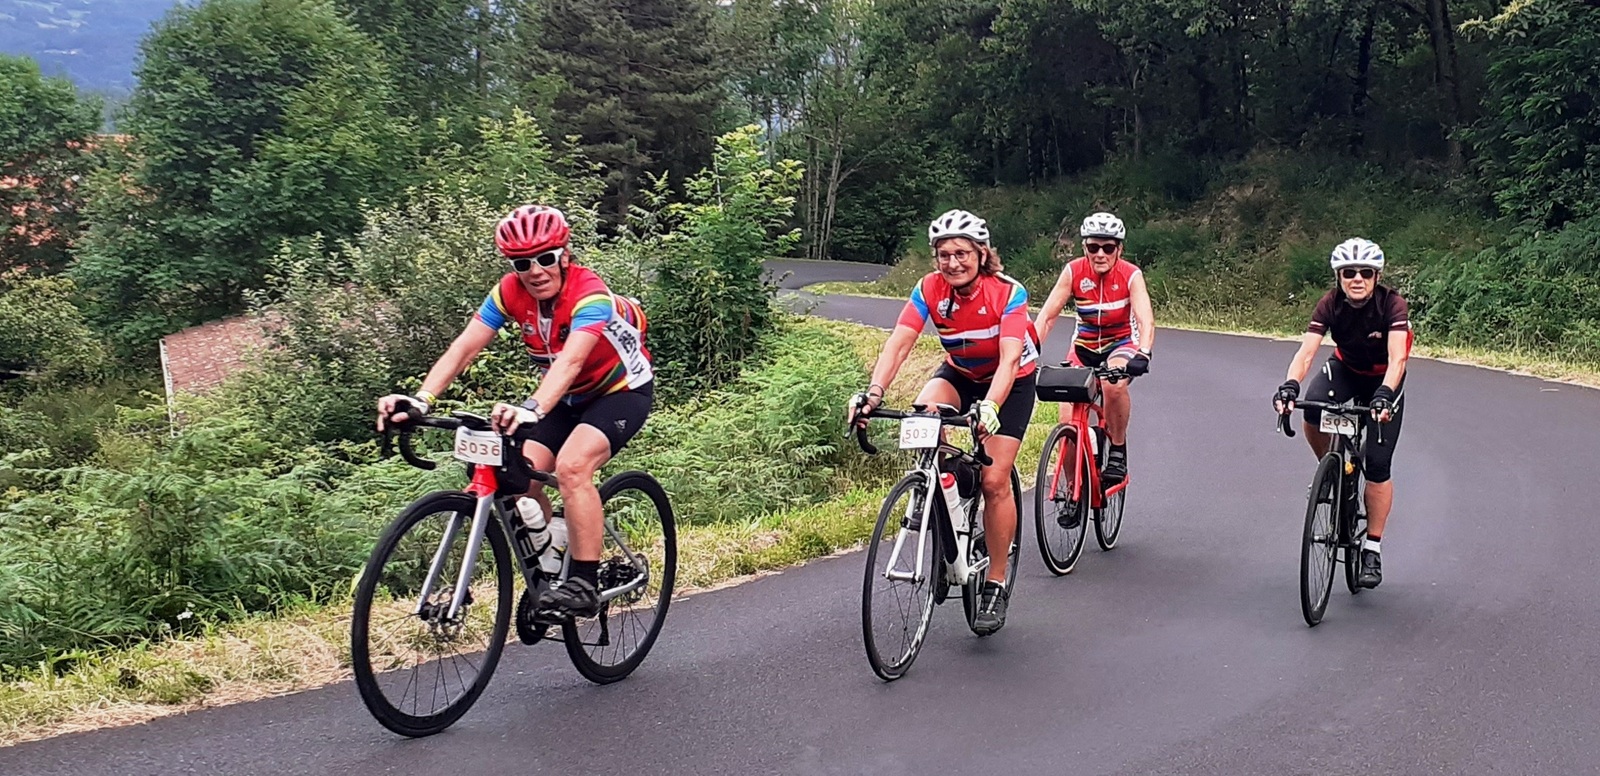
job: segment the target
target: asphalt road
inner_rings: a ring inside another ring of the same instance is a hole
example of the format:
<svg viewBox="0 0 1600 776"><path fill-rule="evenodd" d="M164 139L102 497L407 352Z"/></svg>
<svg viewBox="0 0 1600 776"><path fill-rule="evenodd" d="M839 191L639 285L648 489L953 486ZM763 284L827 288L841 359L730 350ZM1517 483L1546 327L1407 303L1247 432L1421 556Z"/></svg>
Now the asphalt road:
<svg viewBox="0 0 1600 776"><path fill-rule="evenodd" d="M368 718L351 684L0 750L0 774L628 773L633 774L923 774L935 772L1102 774L1600 774L1600 575L1595 574L1600 480L1594 473L1600 392L1429 360L1412 362L1406 428L1394 463L1397 501L1386 542L1384 586L1352 598L1338 580L1323 625L1307 629L1298 609L1298 546L1305 490L1314 462L1302 440L1275 436L1268 400L1295 345L1260 339L1165 330L1150 375L1137 384L1131 445L1132 479L1122 541L1108 554L1089 544L1075 574L1055 579L1043 569L1030 533L1007 628L981 641L966 629L956 600L937 610L928 643L908 677L888 685L874 678L863 655L858 616L863 557L857 552L674 603L663 637L642 668L625 682L598 688L579 678L557 646L511 647L484 697L454 728L427 740L397 739ZM901 305L885 300L826 298L815 312L887 326ZM863 270L794 262L789 287ZM1066 339L1052 338L1046 353L1064 352Z"/></svg>

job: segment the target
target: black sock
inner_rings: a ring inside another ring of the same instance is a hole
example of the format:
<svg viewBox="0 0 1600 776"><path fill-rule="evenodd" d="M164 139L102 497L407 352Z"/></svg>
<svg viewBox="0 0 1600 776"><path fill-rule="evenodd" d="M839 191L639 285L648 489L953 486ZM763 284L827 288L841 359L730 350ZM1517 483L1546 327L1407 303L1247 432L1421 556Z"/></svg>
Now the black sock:
<svg viewBox="0 0 1600 776"><path fill-rule="evenodd" d="M598 589L598 571L599 561L587 561L571 560L569 567L569 578L583 578Z"/></svg>

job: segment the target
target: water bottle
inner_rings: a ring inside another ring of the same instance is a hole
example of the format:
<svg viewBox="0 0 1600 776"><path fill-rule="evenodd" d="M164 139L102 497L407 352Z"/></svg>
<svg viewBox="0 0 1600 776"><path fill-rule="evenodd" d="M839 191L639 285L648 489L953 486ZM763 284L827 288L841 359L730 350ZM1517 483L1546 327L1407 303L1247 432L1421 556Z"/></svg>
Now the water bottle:
<svg viewBox="0 0 1600 776"><path fill-rule="evenodd" d="M567 547L567 529L564 517L558 513L549 520L548 531L551 541L541 556L540 560L542 568L547 575L553 576L560 573L564 554Z"/></svg>
<svg viewBox="0 0 1600 776"><path fill-rule="evenodd" d="M941 471L939 479L944 500L949 514L954 522L957 532L965 532L968 527L967 509L960 496L955 475L949 471Z"/></svg>
<svg viewBox="0 0 1600 776"><path fill-rule="evenodd" d="M536 500L525 497L518 499L514 513L518 518L514 531L513 542L518 553L525 563L531 564L537 558L542 563L541 553L545 553L552 543L552 538L542 508Z"/></svg>

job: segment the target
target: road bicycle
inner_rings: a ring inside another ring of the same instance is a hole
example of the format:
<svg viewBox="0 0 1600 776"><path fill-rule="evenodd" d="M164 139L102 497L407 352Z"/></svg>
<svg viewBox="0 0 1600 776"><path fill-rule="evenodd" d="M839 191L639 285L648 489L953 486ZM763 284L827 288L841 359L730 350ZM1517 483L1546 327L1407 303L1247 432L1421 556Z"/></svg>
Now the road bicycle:
<svg viewBox="0 0 1600 776"><path fill-rule="evenodd" d="M399 451L408 464L430 470L436 463L415 453L411 436L419 427L455 431L453 456L466 464L471 483L462 491L436 491L414 501L383 531L357 582L351 629L351 661L359 696L379 723L395 733L416 738L440 732L460 718L483 692L501 656L512 620L513 568L526 584L515 617L519 639L531 645L546 638L558 626L571 662L582 676L600 685L621 680L637 668L656 641L665 620L675 581L677 553L675 522L666 492L648 472L626 471L608 478L599 488L605 517L603 553L598 575L601 609L593 618L547 618L534 611L539 592L568 579L568 555L525 524L515 505L532 483L555 486L554 474L533 470L519 452L532 427L505 436L492 430L486 417L455 411L450 418L421 417L399 425ZM549 524L563 518L558 507Z"/></svg>
<svg viewBox="0 0 1600 776"><path fill-rule="evenodd" d="M1296 400L1293 409L1321 409L1320 431L1330 435L1332 443L1328 452L1320 459L1309 487L1300 563L1300 593L1302 614L1310 627L1321 621L1331 594L1335 564L1344 563L1346 587L1353 595L1362 591L1357 582L1361 569L1360 553L1366 535L1365 516L1362 506L1362 452L1368 431L1369 407L1354 404ZM1289 412L1279 415L1279 429L1290 438L1295 436ZM1382 443L1381 426L1378 439Z"/></svg>
<svg viewBox="0 0 1600 776"><path fill-rule="evenodd" d="M976 436L977 407L966 413L940 403L931 409L915 404L912 412L878 408L863 417L900 421L899 448L916 451L915 465L892 487L881 508L867 551L862 608L863 633L867 655L874 673L888 682L903 676L917 656L926 638L934 606L946 601L951 587L959 587L967 624L973 628L991 559L984 537L980 467L994 464L976 441L969 452L946 442L944 427L965 427ZM1021 483L1014 466L1009 473L1018 521L1007 555L1006 586L1014 598L1021 533ZM860 448L870 455L878 451L867 439L865 429L858 427L855 435Z"/></svg>
<svg viewBox="0 0 1600 776"><path fill-rule="evenodd" d="M1089 523L1093 523L1097 543L1104 552L1115 548L1122 525L1128 477L1106 488L1102 474L1109 451L1100 386L1102 380L1114 383L1133 379L1123 368L1081 367L1064 362L1059 366L1042 366L1035 391L1039 401L1072 404L1070 420L1053 427L1040 454L1034 490L1036 535L1044 565L1056 576L1071 573L1079 559ZM1089 444L1077 444L1087 438Z"/></svg>

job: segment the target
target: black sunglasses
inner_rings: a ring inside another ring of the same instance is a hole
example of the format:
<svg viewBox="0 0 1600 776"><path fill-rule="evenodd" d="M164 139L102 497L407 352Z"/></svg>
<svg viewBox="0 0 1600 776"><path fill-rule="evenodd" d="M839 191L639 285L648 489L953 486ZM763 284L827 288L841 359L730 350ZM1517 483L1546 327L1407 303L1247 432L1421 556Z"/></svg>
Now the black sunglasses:
<svg viewBox="0 0 1600 776"><path fill-rule="evenodd" d="M1100 253L1109 254L1113 254L1120 245L1119 243L1085 243L1085 249L1088 254Z"/></svg>
<svg viewBox="0 0 1600 776"><path fill-rule="evenodd" d="M554 267L558 263L563 249L557 248L537 254L530 258L513 258L509 259L514 271L519 273L529 271L533 263L537 263L542 268Z"/></svg>
<svg viewBox="0 0 1600 776"><path fill-rule="evenodd" d="M1362 267L1358 268L1352 267L1341 268L1340 274L1343 279L1348 280L1355 279L1358 275L1364 279L1371 279L1377 274L1376 270L1370 267Z"/></svg>

